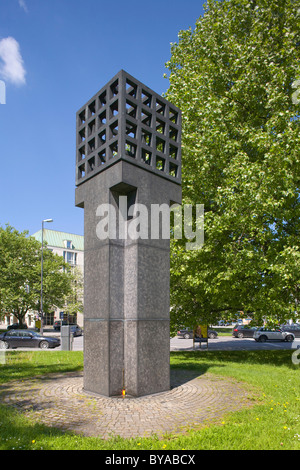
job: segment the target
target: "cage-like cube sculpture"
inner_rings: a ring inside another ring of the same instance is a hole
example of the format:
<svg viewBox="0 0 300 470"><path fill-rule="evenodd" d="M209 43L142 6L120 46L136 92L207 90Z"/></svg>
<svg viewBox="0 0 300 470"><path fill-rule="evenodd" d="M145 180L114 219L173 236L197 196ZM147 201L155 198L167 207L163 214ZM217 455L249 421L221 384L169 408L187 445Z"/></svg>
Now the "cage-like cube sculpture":
<svg viewBox="0 0 300 470"><path fill-rule="evenodd" d="M77 138L76 185L79 185L121 159L129 162L156 173L175 182L181 183L181 115L179 110L159 95L122 70L115 77L83 106L77 113Z"/></svg>

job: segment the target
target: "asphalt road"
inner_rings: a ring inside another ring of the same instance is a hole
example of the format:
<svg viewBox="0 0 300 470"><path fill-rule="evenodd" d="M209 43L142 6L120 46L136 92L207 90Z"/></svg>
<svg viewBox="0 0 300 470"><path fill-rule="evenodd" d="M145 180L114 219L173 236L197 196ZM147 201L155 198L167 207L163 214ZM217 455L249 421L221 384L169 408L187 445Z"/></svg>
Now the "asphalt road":
<svg viewBox="0 0 300 470"><path fill-rule="evenodd" d="M195 349L199 350L201 344L201 350L217 351L218 350L274 350L283 349L288 350L297 349L298 345L300 348L300 338L291 343L278 341L269 341L262 343L257 342L252 338L234 338L230 336L219 336L217 339L208 340L208 349L206 343L195 343ZM176 337L171 339L170 343L171 345L171 351L177 351L184 350L186 351L193 350L193 339L184 339Z"/></svg>
<svg viewBox="0 0 300 470"><path fill-rule="evenodd" d="M278 350L282 349L289 350L297 349L298 345L300 348L300 338L291 343L276 341L268 341L264 343L260 343L251 338L245 338L241 339L228 336L220 336L216 339L208 340L208 347L206 343L195 343L195 350L199 350L206 351L207 349L210 351L225 350ZM193 339L186 339L175 337L170 340L170 351L193 351ZM73 351L83 351L83 346L84 336L74 337L73 344ZM45 331L43 336L60 336L60 332L53 332ZM49 351L57 351L62 349L59 347L54 349L50 349ZM37 350L35 349L23 348L21 350Z"/></svg>

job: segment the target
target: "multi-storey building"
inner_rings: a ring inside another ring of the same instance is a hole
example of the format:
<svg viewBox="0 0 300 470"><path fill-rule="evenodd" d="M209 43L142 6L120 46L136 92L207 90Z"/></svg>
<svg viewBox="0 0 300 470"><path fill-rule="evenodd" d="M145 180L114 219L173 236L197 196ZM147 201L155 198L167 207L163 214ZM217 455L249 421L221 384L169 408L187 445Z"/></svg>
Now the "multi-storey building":
<svg viewBox="0 0 300 470"><path fill-rule="evenodd" d="M48 229L44 229L43 235L43 239L46 244L48 249L54 253L64 258L65 262L69 263L73 268L77 267L83 274L84 264L84 237L80 235L57 231ZM72 323L76 323L83 327L83 315L81 312L73 313L71 317L60 309L56 309L54 312L46 312L44 320L44 325L49 325L53 324L55 320L63 319L67 319ZM42 243L42 230L37 231L32 236Z"/></svg>

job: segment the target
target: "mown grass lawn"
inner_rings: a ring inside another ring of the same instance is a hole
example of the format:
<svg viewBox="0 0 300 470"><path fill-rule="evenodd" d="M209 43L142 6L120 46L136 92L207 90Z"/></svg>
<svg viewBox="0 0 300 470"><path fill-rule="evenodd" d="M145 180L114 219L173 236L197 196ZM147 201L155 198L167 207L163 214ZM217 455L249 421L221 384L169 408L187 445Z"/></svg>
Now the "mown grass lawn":
<svg viewBox="0 0 300 470"><path fill-rule="evenodd" d="M2 404L0 408L0 449L51 449L90 449L123 450L141 449L162 450L199 450L246 449L273 450L277 449L300 450L300 366L292 363L292 351L197 351L193 352L171 352L171 367L197 370L201 374L207 372L221 376L233 378L255 392L252 407L223 416L220 421L204 428L188 430L182 435L166 435L162 440L156 437L132 439L123 439L116 437L109 440L85 437L63 432L34 422L17 411ZM83 353L54 351L28 352L6 352L6 363L0 366L0 385L10 380L23 380L30 377L55 372L83 370Z"/></svg>

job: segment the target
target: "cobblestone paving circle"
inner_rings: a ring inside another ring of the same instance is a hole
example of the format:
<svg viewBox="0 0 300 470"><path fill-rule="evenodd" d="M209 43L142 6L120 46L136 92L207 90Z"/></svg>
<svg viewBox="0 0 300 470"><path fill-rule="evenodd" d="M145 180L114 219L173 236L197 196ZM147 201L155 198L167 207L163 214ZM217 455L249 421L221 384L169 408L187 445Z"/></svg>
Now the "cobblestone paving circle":
<svg viewBox="0 0 300 470"><path fill-rule="evenodd" d="M26 413L30 413L30 417L47 425L89 436L97 436L105 439L117 435L124 438L148 436L153 433L160 436L166 433L182 433L191 428L198 428L211 422L218 422L223 415L250 405L251 395L239 384L229 380L206 373L200 376L192 371L172 370L171 375L171 390L163 393L137 398L110 398L86 394L83 389L83 377L82 373L53 374L19 382L10 382L0 387L0 395L3 403L12 406Z"/></svg>

